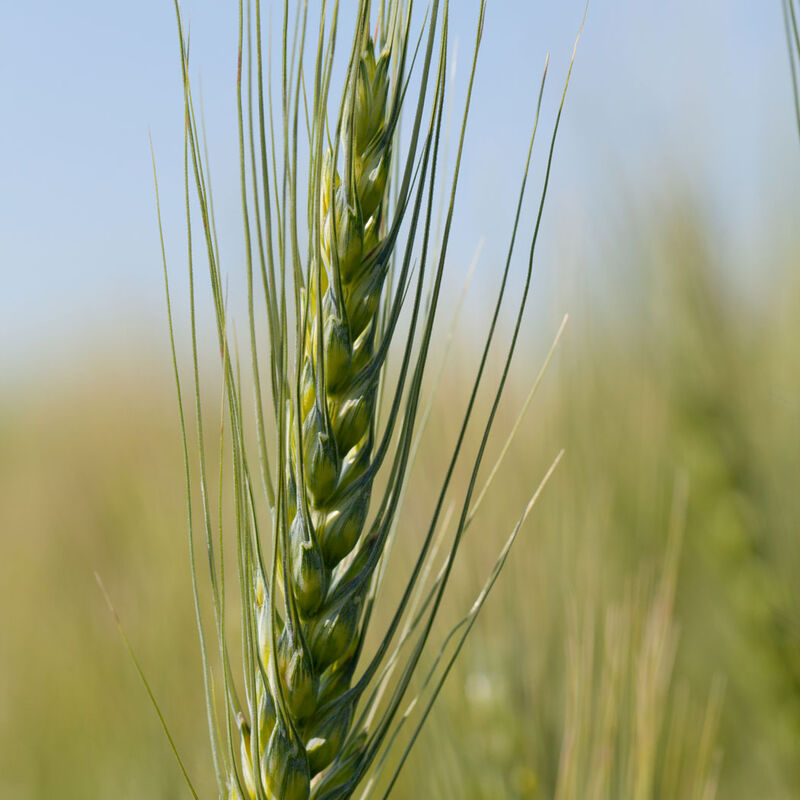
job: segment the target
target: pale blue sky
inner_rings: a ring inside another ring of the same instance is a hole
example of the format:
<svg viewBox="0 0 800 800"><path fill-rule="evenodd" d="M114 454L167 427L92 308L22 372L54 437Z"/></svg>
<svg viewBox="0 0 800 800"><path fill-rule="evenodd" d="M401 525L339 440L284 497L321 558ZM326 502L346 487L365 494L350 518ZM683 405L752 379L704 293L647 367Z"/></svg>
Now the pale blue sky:
<svg viewBox="0 0 800 800"><path fill-rule="evenodd" d="M30 360L35 369L69 361L93 332L102 342L163 335L163 298L147 134L152 129L160 171L170 254L179 269L182 244L181 192L182 110L172 0L104 1L0 0L0 366L6 379ZM558 147L541 262L543 272L556 269L568 230L574 257L589 277L599 268L592 249L626 208L646 202L665 180L690 189L712 221L734 270L758 281L756 251L766 241L788 241L800 194L800 153L790 105L789 78L779 0L592 0ZM490 260L501 252L545 52L552 51L548 124L583 10L583 0L490 0L471 131L467 146L454 257L467 258L481 233L488 235L486 254ZM185 1L192 24L192 56L206 102L220 225L234 258L240 245L234 105L236 2ZM463 79L477 2L455 0L452 30L460 42L459 70Z"/></svg>

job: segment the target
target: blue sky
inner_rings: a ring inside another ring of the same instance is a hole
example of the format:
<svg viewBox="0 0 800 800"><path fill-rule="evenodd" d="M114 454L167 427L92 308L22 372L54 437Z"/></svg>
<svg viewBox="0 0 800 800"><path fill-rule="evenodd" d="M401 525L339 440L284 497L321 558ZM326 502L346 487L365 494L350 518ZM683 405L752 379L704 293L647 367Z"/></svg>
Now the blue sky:
<svg viewBox="0 0 800 800"><path fill-rule="evenodd" d="M26 369L45 369L68 362L93 342L159 341L164 332L163 293L147 135L151 129L157 154L171 260L180 268L183 240L181 205L182 108L172 0L122 2L33 0L25 3L3 3L0 12L0 233L0 367L5 378ZM789 241L800 195L800 151L790 103L789 77L779 0L593 0L580 48L558 148L543 241L541 270L554 271L567 248L589 281L601 266L591 252L625 208L642 208L665 182L690 191L718 234L734 280L757 281L760 247ZM546 97L545 123L549 126L583 10L582 0L490 0L455 232L454 259L466 259L482 234L487 237L485 256L491 263L502 251L545 53L552 52L550 89ZM205 102L220 224L235 262L240 240L234 106L236 3L187 0L183 5L192 25L192 55ZM453 34L459 41L458 77L464 79L477 2L454 1Z"/></svg>

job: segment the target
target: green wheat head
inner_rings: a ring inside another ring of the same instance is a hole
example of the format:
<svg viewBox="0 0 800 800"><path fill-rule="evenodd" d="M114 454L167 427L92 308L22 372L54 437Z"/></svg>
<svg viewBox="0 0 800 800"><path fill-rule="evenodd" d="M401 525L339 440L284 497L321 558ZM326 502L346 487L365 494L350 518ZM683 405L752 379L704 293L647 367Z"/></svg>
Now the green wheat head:
<svg viewBox="0 0 800 800"><path fill-rule="evenodd" d="M188 40L177 4L186 117L185 158L194 395L203 524L193 520L187 413L172 339L186 465L191 565L206 684L207 711L219 796L244 800L330 800L374 792L380 776L387 795L534 501L524 509L473 607L434 654L431 668L413 685L462 537L497 469L478 493L477 477L520 332L563 99L555 123L536 220L530 233L524 288L514 296L514 330L477 453L465 456L465 437L504 304L534 140L522 165L519 197L501 283L469 401L415 565L404 578L405 588L372 650L364 644L430 404L421 397L441 291L485 11L483 0L476 7L476 32L451 181L441 175L449 6L433 0L416 28L413 0L359 1L354 19L342 20L338 2L322 3L313 25L307 4L284 5L280 35L281 107L274 106L262 57L262 8L257 0L239 5L238 127L254 419L245 410L242 372L229 323L202 131L197 121L188 68ZM195 304L192 192L200 208L202 250L213 294L231 458L234 523L214 526L206 461ZM223 527L232 529L237 559L243 681L235 681L225 620L228 598L223 561ZM444 533L443 508L457 464L467 457L471 475L442 564L435 564ZM204 626L194 545L202 529L214 616L213 635ZM340 93L330 88L344 24L353 31ZM433 234L439 191L445 199L441 233ZM400 140L401 111L408 123ZM171 336L172 309L167 282Z"/></svg>

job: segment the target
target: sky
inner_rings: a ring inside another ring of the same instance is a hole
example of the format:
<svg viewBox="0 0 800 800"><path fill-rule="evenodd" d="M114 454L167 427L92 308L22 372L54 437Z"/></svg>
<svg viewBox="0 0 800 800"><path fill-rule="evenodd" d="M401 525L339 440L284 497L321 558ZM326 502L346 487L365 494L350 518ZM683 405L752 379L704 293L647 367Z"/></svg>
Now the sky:
<svg viewBox="0 0 800 800"><path fill-rule="evenodd" d="M153 135L170 261L178 270L183 263L182 172L182 103L175 20L171 0L107 1L1 0L0 17L0 387L26 372L62 369L88 348L119 342L149 347L166 336L162 279L148 135ZM591 253L628 211L641 210L667 185L689 192L718 237L732 279L750 287L765 279L758 269L765 241L775 246L792 238L800 200L800 150L792 115L788 66L779 0L592 0L580 45L557 147L539 265L544 274L555 271L566 250L591 282L602 265ZM504 249L545 55L552 54L542 123L548 135L584 8L583 0L490 0L458 200L452 259L465 264L482 237L488 280ZM184 12L191 22L193 77L203 96L223 249L234 266L241 252L235 117L236 2L184 0ZM457 43L456 94L463 89L477 10L476 0L453 1L452 38ZM541 181L541 152L534 177ZM344 0L343 15L354 5Z"/></svg>

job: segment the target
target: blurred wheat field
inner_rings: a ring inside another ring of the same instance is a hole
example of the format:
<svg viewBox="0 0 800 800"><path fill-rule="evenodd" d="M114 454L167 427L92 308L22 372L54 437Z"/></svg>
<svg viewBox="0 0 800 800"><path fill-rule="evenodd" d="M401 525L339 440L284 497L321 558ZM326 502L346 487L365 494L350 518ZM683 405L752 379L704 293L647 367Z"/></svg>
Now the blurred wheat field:
<svg viewBox="0 0 800 800"><path fill-rule="evenodd" d="M392 796L400 798L711 797L718 775L720 799L800 797L800 496L800 384L796 341L800 334L800 284L792 269L796 253L775 265L776 291L757 301L734 293L715 259L712 235L678 212L651 229L640 252L628 253L628 270L649 276L630 292L636 312L621 320L576 307L564 340L492 490L467 535L440 633L468 610L524 503L561 447L566 455L535 508ZM176 410L168 375L166 330L161 354L117 353L112 364L87 358L70 381L44 379L7 395L0 406L0 524L5 554L0 566L0 796L18 798L173 798L187 795L172 755L92 575L101 573L202 797L213 794L186 546L184 489ZM437 402L409 494L392 563L398 574L410 563L441 467L441 444L455 436L453 411ZM530 345L491 445L497 455L547 348ZM687 491L673 608L664 578L676 486ZM469 342L462 341L443 383L453 392L470 372ZM658 643L663 694L642 677L651 643ZM676 748L670 730L683 731L683 750ZM654 738L650 752L641 732Z"/></svg>

